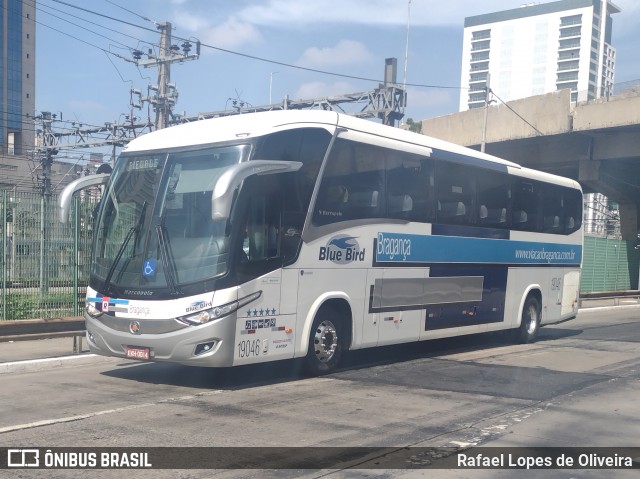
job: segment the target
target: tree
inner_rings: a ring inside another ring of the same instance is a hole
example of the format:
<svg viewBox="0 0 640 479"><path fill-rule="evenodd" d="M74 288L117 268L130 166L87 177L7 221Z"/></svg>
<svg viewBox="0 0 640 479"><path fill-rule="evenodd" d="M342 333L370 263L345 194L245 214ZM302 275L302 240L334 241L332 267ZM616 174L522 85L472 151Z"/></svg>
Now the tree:
<svg viewBox="0 0 640 479"><path fill-rule="evenodd" d="M408 118L406 122L408 126L410 131L418 133L422 133L422 122L417 122L412 119L413 118Z"/></svg>

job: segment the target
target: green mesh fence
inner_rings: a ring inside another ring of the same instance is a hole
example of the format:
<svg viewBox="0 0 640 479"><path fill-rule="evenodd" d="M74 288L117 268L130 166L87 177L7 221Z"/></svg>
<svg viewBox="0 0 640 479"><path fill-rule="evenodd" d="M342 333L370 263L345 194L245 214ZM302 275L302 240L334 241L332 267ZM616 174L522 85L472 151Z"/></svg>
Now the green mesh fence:
<svg viewBox="0 0 640 479"><path fill-rule="evenodd" d="M44 196L38 193L2 191L0 198L0 236L2 255L0 291L1 295L0 320L50 318L81 315L89 272L89 260L93 231L93 212L99 199L89 192L74 200L68 222L61 223L58 216L57 195Z"/></svg>
<svg viewBox="0 0 640 479"><path fill-rule="evenodd" d="M613 239L585 236L584 241L582 274L580 288L582 292L612 291L638 289L638 280L640 253L635 247L635 242Z"/></svg>

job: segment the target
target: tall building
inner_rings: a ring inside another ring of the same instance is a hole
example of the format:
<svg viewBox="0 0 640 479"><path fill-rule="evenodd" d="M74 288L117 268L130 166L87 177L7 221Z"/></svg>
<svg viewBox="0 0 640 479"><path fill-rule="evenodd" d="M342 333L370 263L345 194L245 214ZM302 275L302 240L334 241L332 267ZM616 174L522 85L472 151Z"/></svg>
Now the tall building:
<svg viewBox="0 0 640 479"><path fill-rule="evenodd" d="M483 107L487 98L487 84L503 102L570 88L572 102L585 101L611 95L613 90L615 65L615 50L612 45L612 15L621 10L609 0L560 0L548 3L528 3L519 8L469 17L465 18L461 76L460 111ZM584 225L586 234L605 236L619 234L619 219L613 211L616 206L601 194L589 194L585 196Z"/></svg>
<svg viewBox="0 0 640 479"><path fill-rule="evenodd" d="M460 111L484 106L488 80L492 89L504 102L563 89L571 89L572 101L582 101L610 95L613 87L615 63L615 49L611 46L612 24L612 15L621 11L609 0L560 0L555 2L539 4L529 3L519 8L465 18L461 76Z"/></svg>
<svg viewBox="0 0 640 479"><path fill-rule="evenodd" d="M27 2L20 0L0 0L0 13L2 20L0 24L0 47L2 54L0 68L0 189L13 188L24 183L26 177L31 184L31 170L25 156L33 148L35 134L33 120L35 104L35 0Z"/></svg>

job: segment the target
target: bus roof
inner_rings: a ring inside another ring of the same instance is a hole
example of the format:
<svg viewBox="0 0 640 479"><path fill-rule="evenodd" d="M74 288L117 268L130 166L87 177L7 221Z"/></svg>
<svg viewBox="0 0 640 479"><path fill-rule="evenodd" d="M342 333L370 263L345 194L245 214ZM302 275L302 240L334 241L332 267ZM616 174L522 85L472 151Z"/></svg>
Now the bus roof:
<svg viewBox="0 0 640 479"><path fill-rule="evenodd" d="M322 126L330 128L338 126L407 144L415 151L415 147L422 147L440 150L457 155L461 155L504 168L509 167L510 171L521 170L522 176L533 177L539 172L522 167L518 164L503 159L442 140L424 135L335 112L318 110L280 110L275 111L241 114L202 120L178 125L146 134L130 142L123 151L127 153L169 149L211 144L261 136L270 133L295 127L310 126ZM539 179L563 183L562 177L543 173ZM575 181L565 179L571 187L579 187Z"/></svg>
<svg viewBox="0 0 640 479"><path fill-rule="evenodd" d="M197 121L178 125L144 135L130 142L125 148L125 152L157 150L209 144L259 136L295 126L324 125L330 127L338 126L418 146L439 149L483 159L518 168L517 164L458 145L424 135L335 112L315 110L280 110L275 111L241 114Z"/></svg>

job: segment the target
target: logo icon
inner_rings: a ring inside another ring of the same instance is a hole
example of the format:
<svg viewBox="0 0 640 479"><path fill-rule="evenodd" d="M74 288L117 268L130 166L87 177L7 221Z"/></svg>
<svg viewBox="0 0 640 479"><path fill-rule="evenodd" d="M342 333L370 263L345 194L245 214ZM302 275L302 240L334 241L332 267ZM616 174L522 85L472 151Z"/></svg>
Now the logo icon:
<svg viewBox="0 0 640 479"><path fill-rule="evenodd" d="M142 274L143 277L155 277L156 271L156 260L154 259L148 259L143 261Z"/></svg>
<svg viewBox="0 0 640 479"><path fill-rule="evenodd" d="M141 330L140 323L137 321L132 321L130 324L129 329L132 334L136 335L140 334Z"/></svg>
<svg viewBox="0 0 640 479"><path fill-rule="evenodd" d="M7 464L8 467L19 468L39 467L39 449L8 449Z"/></svg>
<svg viewBox="0 0 640 479"><path fill-rule="evenodd" d="M337 235L329 240L326 247L320 247L318 259L322 261L330 261L336 264L345 264L356 261L364 261L365 255L365 248L361 249L356 237L345 235Z"/></svg>

